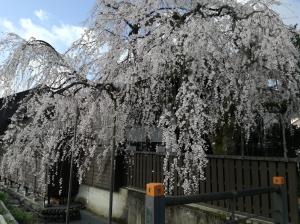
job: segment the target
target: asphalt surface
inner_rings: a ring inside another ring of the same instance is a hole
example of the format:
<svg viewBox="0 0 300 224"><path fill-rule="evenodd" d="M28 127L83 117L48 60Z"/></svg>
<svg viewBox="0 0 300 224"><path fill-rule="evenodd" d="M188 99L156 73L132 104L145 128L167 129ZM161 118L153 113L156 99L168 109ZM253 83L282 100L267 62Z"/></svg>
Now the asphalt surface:
<svg viewBox="0 0 300 224"><path fill-rule="evenodd" d="M80 211L81 215L81 220L75 221L70 222L70 224L107 224L108 222L107 220L102 217L97 216L93 214L86 210L82 210ZM115 222L114 224L116 224Z"/></svg>
<svg viewBox="0 0 300 224"><path fill-rule="evenodd" d="M102 217L100 217L86 210L82 210L80 211L81 215L81 220L74 221L70 221L70 224L107 224L108 222L108 220ZM43 224L62 224L66 222L64 222L47 222ZM118 224L114 222L113 222L113 224Z"/></svg>

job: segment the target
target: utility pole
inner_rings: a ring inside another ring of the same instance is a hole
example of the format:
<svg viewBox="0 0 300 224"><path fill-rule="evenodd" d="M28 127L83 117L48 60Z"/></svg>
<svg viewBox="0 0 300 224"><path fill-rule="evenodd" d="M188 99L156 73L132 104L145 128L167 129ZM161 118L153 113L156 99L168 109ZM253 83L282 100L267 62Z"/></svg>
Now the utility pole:
<svg viewBox="0 0 300 224"><path fill-rule="evenodd" d="M73 142L71 151L70 166L69 180L68 191L67 205L66 212L66 224L69 224L69 216L70 204L71 198L72 186L73 168L73 154L75 149L77 134L77 129L78 121L79 111L77 102L75 102L75 120L74 131Z"/></svg>
<svg viewBox="0 0 300 224"><path fill-rule="evenodd" d="M111 160L111 169L110 184L110 188L109 205L109 209L108 224L112 224L112 218L113 200L114 183L115 169L115 161L116 143L116 108L117 110L116 99L113 97L111 97L114 103L114 108L113 127L112 145Z"/></svg>
<svg viewBox="0 0 300 224"><path fill-rule="evenodd" d="M286 139L286 135L285 130L286 130L284 117L282 113L280 115L280 119L282 139L283 153L285 159L289 158L288 157L288 153Z"/></svg>

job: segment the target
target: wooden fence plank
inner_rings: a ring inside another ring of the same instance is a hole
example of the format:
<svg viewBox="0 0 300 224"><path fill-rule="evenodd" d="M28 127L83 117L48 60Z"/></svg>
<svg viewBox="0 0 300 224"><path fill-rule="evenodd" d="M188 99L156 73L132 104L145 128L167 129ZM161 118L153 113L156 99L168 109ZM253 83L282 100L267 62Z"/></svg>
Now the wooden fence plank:
<svg viewBox="0 0 300 224"><path fill-rule="evenodd" d="M251 188L251 171L250 162L251 161L248 160L244 161L243 170L244 180L244 184L243 189ZM252 204L251 197L249 196L247 197L245 197L245 204L244 211L250 213L252 212Z"/></svg>
<svg viewBox="0 0 300 224"><path fill-rule="evenodd" d="M179 191L178 187L179 177L178 173L175 168L174 173L174 179L175 177L174 186L174 195L179 195Z"/></svg>
<svg viewBox="0 0 300 224"><path fill-rule="evenodd" d="M211 180L212 188L212 192L218 192L218 176L217 163L215 158L213 159L212 159L210 164L211 166ZM216 206L220 205L219 204L219 201L213 201L212 204Z"/></svg>
<svg viewBox="0 0 300 224"><path fill-rule="evenodd" d="M293 223L299 223L299 219L298 202L298 191L297 193L298 185L298 174L297 167L296 163L288 163L287 166L287 171L288 175L287 182L287 188L289 199L288 197L289 209L290 222Z"/></svg>
<svg viewBox="0 0 300 224"><path fill-rule="evenodd" d="M133 173L133 177L134 185L131 186L136 187L138 187L139 178L138 167L138 163L139 163L138 159L138 155L136 152L134 155L134 160Z"/></svg>
<svg viewBox="0 0 300 224"><path fill-rule="evenodd" d="M218 176L218 192L223 192L225 191L224 180L225 176L224 175L224 160L222 158L217 160ZM221 201L219 201L219 205L222 207L226 206L225 205L225 201L223 200Z"/></svg>
<svg viewBox="0 0 300 224"><path fill-rule="evenodd" d="M146 158L147 163L145 164L146 166L146 181L145 186L148 182L149 183L153 182L152 177L152 163L151 158L152 160L152 154L149 154ZM146 190L146 187L145 188Z"/></svg>
<svg viewBox="0 0 300 224"><path fill-rule="evenodd" d="M141 163L142 171L143 171L142 174L143 174L142 177L142 182L141 180L142 185L142 189L145 190L146 183L147 179L147 159L148 155L147 154L143 154L145 155L142 158L142 165Z"/></svg>
<svg viewBox="0 0 300 224"><path fill-rule="evenodd" d="M243 169L242 160L237 160L236 163L236 171L237 169L236 176L236 190L242 190L243 188L243 175L242 171ZM243 211L243 207L245 202L244 199L245 198L239 198L237 202L237 204L238 210Z"/></svg>
<svg viewBox="0 0 300 224"><path fill-rule="evenodd" d="M155 182L155 176L154 178L155 172L155 161L154 163L155 159L155 155L153 154L151 154L150 159L151 169L151 173L150 178L151 176L151 182Z"/></svg>
<svg viewBox="0 0 300 224"><path fill-rule="evenodd" d="M139 177L139 173L137 172L138 162L137 157L139 156L136 154L134 154L134 158L133 173L133 177L134 185L132 186L137 187L138 187L138 183L137 185Z"/></svg>
<svg viewBox="0 0 300 224"><path fill-rule="evenodd" d="M205 186L206 188L205 184L205 180L201 180L199 181L200 183L199 182L200 188L200 194L207 192L206 191L206 190ZM206 168L207 170L206 166L204 169L204 173L206 173Z"/></svg>
<svg viewBox="0 0 300 224"><path fill-rule="evenodd" d="M163 176L164 170L163 166L164 162L164 158L165 160L164 156L160 156L160 160L159 158L160 162L160 167L159 165L160 173L161 174L159 178L160 178L159 181L159 182L163 183L164 181L164 174Z"/></svg>
<svg viewBox="0 0 300 224"><path fill-rule="evenodd" d="M277 162L275 161L268 161L268 172L269 170L268 182L270 187L272 184L272 180L273 176L277 176ZM270 211L274 210L273 205L273 199L272 195L269 195L269 204L270 202L269 207ZM271 216L272 218L272 213Z"/></svg>
<svg viewBox="0 0 300 224"><path fill-rule="evenodd" d="M143 189L143 183L142 185L143 175L143 168L142 166L143 162L143 158L141 154L138 154L137 161L138 167L137 165L136 169L139 175L138 176L138 187L142 189Z"/></svg>
<svg viewBox="0 0 300 224"><path fill-rule="evenodd" d="M210 166L211 162L209 159L209 163L208 163L206 171L207 171L206 174L206 181L205 179L206 187L206 193L208 193L212 192L211 187L211 164Z"/></svg>
<svg viewBox="0 0 300 224"><path fill-rule="evenodd" d="M235 189L235 171L236 173L234 161L235 160L229 159L227 165L228 166L227 171L227 176L229 187L229 191L234 191ZM226 201L227 208L230 208L231 209L234 205L232 200L227 200L227 203Z"/></svg>
<svg viewBox="0 0 300 224"><path fill-rule="evenodd" d="M153 163L154 162L153 166L154 166L153 170L154 168L154 174L153 176L154 182L159 182L160 180L160 174L161 176L159 168L160 161L160 157L158 155L154 155L153 159L154 159Z"/></svg>
<svg viewBox="0 0 300 224"><path fill-rule="evenodd" d="M260 187L260 180L259 169L259 165L258 161L251 161L252 175L252 187L255 188L256 188ZM258 196L253 196L252 199L253 199L252 204L253 213L259 215L260 215L260 213L261 195L256 195Z"/></svg>
<svg viewBox="0 0 300 224"><path fill-rule="evenodd" d="M266 161L259 161L260 167L259 165L260 173L261 187L268 187L269 185L269 181L270 181L268 177L268 165ZM261 205L261 214L266 214L270 212L269 205L269 194L265 194L261 195L261 200L262 198Z"/></svg>

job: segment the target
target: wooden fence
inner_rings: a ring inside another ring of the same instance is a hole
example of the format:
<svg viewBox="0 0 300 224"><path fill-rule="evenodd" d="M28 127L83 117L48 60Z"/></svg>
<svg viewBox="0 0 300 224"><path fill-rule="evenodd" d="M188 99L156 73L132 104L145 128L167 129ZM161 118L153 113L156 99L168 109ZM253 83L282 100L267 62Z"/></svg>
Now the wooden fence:
<svg viewBox="0 0 300 224"><path fill-rule="evenodd" d="M288 196L288 201L289 221L294 224L299 223L298 200L298 168L296 159L291 159L285 160L280 158L258 157L222 156L208 155L209 162L205 170L206 174L206 180L199 183L199 188L197 194L241 190L259 187L269 187L272 183L272 177L278 175L286 177L286 181ZM134 188L145 189L146 183L153 182L163 182L163 170L164 154L160 154L148 152L135 152L131 158L131 162L128 168L127 185ZM270 194L263 194L265 195L251 196L237 199L235 211L250 213L264 217L272 218L272 198ZM227 208L230 206L229 201L216 201L211 203L212 205ZM184 191L175 183L174 195L180 195Z"/></svg>

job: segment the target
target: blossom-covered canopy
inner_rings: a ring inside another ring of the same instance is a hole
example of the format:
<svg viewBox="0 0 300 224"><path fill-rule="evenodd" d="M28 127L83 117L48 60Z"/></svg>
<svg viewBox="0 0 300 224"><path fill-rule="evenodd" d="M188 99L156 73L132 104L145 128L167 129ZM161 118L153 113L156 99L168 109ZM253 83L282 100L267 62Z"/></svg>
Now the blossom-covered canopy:
<svg viewBox="0 0 300 224"><path fill-rule="evenodd" d="M113 138L123 144L126 140L125 130L139 126L148 127L159 126L163 134L163 142L168 153L167 158L172 158L171 170L165 169L166 183L171 183L168 189L172 190L172 182L174 170L179 173L185 193L190 193L198 188L199 178L204 179L204 168L206 164L205 152L218 127L230 122L247 135L256 124L257 117L271 116L273 105L285 105L284 115L287 120L294 114L299 112L298 100L299 92L299 54L292 41L296 31L286 26L271 8L274 1L268 0L251 0L243 3L232 0L125 0L98 0L88 22L88 28L82 37L63 55L58 54L50 45L42 41L33 39L25 41L14 35L10 35L0 43L1 49L9 49L5 61L0 68L0 82L6 94L13 91L18 80L26 80L31 85L43 84L50 87L49 93L35 96L26 105L26 110L32 120L20 129L16 120L6 135L8 142L7 159L12 170L24 159L29 162L33 152L38 152L42 160L41 166L46 167L60 159L62 149L64 157L69 155L68 147L57 147L63 141L72 139L72 128L74 124L74 104L78 104L80 109L79 136L76 151L80 177L89 166L95 148L102 141L110 150ZM120 127L113 137L112 126ZM19 160L8 159L19 156Z"/></svg>

